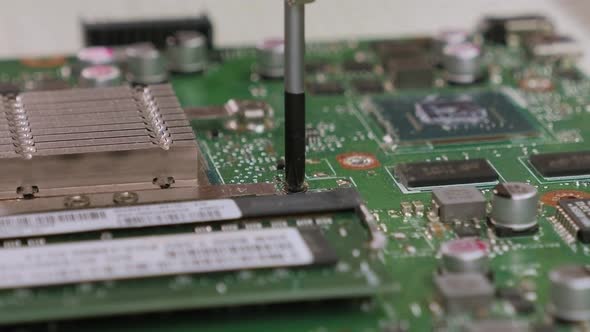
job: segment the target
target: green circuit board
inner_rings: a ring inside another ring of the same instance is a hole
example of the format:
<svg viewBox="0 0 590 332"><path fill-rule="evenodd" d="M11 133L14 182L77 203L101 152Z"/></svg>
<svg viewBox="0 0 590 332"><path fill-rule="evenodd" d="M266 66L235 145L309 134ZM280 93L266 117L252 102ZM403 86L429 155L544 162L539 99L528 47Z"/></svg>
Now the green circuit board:
<svg viewBox="0 0 590 332"><path fill-rule="evenodd" d="M149 307L149 300L181 297L190 292L202 310L173 312L183 306L172 304L166 312L141 314L141 306L132 315L16 326L15 331L152 331L156 332L221 331L349 332L460 331L471 321L512 319L530 324L532 331L584 331L589 325L548 323L549 271L565 264L590 264L590 246L570 237L556 221L556 206L548 203L554 195L590 197L590 174L570 177L543 177L528 159L532 155L556 152L590 150L590 80L576 69L550 61L538 61L521 45L483 44L486 77L471 85L452 85L445 82L442 68L432 67L432 85L405 88L395 82L379 53L378 41L351 41L311 43L307 50L308 71L306 183L310 192L341 188L356 188L388 241L374 258L368 250L353 255L352 249L368 235L352 215L336 214L333 224L324 227L324 233L332 240L343 260L353 266L366 259L384 279L382 287L366 291L364 281L353 268L348 276L327 268L306 274L286 269L285 281L265 285L228 276L204 276L199 284L183 287L181 279L156 278L138 283L51 288L31 304L31 293L26 290L7 290L0 292L0 321L38 320L60 311L80 312L80 316L92 309L93 297L112 303L115 313L117 301L142 302ZM489 202L497 182L526 182L536 187L543 201L538 213L539 228L537 233L512 237L498 237L484 219L470 224L481 238L490 242L492 284L496 289L515 288L521 290L534 307L523 313L498 295L484 312L447 314L437 298L433 277L441 265L440 244L459 237L456 225L431 219L428 212L432 204L432 188L415 188L400 180L395 168L403 163L486 159L499 176L498 181L475 183ZM272 127L257 133L229 130L219 121L193 119L191 123L209 167L209 180L214 184L273 183L281 194L285 168L278 166L284 157L283 83L279 80L265 80L255 73L256 54L254 47L217 50L217 58L203 74L173 75L170 81L184 109L226 104L231 99L264 101L273 108ZM465 107L483 107L493 113L486 125L416 126L415 103L428 103L431 96L463 101ZM63 75L63 68L35 69L17 60L0 61L0 79L19 82ZM119 237L190 232L190 228L161 228L145 231L113 233ZM320 299L301 295L301 301L271 304L273 297L292 297L302 285ZM320 294L339 290L355 298L322 300ZM215 278L223 278L230 287L228 293L214 295ZM377 83L377 91L365 91L356 87L360 81ZM346 64L361 59L369 70L349 70ZM248 298L251 305L226 308L218 304L240 304L241 295ZM254 271L259 279L271 278L276 271ZM338 234L345 229L353 236L340 243ZM135 287L155 290L140 297ZM78 241L75 234L54 241ZM329 84L338 84L340 91L326 88ZM110 293L109 287L118 288L120 292Z"/></svg>

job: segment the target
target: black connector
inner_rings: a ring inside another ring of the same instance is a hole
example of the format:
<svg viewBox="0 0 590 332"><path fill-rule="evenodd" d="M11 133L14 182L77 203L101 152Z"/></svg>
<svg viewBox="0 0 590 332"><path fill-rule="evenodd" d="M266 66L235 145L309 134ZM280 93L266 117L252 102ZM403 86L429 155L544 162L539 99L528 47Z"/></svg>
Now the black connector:
<svg viewBox="0 0 590 332"><path fill-rule="evenodd" d="M525 35L536 35L551 34L554 29L553 23L546 17L542 15L531 14L533 15L525 15L502 17L497 17L493 16L487 17L480 24L480 30L485 40L493 43L507 45L510 34Z"/></svg>
<svg viewBox="0 0 590 332"><path fill-rule="evenodd" d="M82 22L83 35L86 46L118 46L127 45L140 42L151 42L158 48L164 48L167 37L180 30L196 31L202 33L207 39L208 48L213 49L213 27L209 18L205 15L201 16L177 18L130 21L90 22Z"/></svg>

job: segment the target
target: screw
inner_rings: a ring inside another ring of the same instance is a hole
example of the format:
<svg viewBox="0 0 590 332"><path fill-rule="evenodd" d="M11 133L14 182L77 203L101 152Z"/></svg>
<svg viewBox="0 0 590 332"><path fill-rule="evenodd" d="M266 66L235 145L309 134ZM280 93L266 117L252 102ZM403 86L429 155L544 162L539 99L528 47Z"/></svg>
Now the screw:
<svg viewBox="0 0 590 332"><path fill-rule="evenodd" d="M27 199L31 199L35 198L35 194L39 193L39 188L36 186L30 186L26 185L24 186L19 186L16 190L17 195L23 196L22 197L22 198Z"/></svg>
<svg viewBox="0 0 590 332"><path fill-rule="evenodd" d="M138 202L138 194L134 192L125 191L127 192L123 192L115 193L113 197L113 202L116 204L120 205L124 205L133 204Z"/></svg>
<svg viewBox="0 0 590 332"><path fill-rule="evenodd" d="M90 199L88 196L84 195L72 195L74 196L69 196L65 198L64 202L64 206L68 208L81 208L90 206Z"/></svg>
<svg viewBox="0 0 590 332"><path fill-rule="evenodd" d="M172 177L157 177L152 180L154 185L158 185L161 189L165 189L169 188L175 183L175 179Z"/></svg>

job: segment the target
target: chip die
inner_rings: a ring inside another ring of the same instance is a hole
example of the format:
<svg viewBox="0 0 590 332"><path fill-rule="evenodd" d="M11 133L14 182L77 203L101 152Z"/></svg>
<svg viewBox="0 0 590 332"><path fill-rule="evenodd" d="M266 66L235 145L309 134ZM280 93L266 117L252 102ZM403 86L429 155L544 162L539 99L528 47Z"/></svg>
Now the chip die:
<svg viewBox="0 0 590 332"><path fill-rule="evenodd" d="M432 100L426 100L416 103L415 108L415 113L417 117L422 123L432 125L446 126L450 128L465 125L474 125L486 123L489 119L487 110L469 99L453 101L434 99Z"/></svg>
<svg viewBox="0 0 590 332"><path fill-rule="evenodd" d="M528 137L537 135L538 131L533 124L525 115L520 106L507 94L501 91L482 91L478 90L474 92L462 93L421 94L408 94L388 96L377 96L372 99L374 106L371 110L377 121L390 136L394 138L394 143L404 145L423 144L427 142L435 144L446 144L466 142L503 140L518 137Z"/></svg>

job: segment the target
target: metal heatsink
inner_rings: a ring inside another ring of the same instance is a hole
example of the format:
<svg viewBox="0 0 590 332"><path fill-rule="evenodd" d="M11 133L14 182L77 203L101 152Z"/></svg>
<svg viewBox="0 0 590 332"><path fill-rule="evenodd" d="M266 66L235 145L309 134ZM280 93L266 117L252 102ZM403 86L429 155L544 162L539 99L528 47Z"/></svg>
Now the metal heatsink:
<svg viewBox="0 0 590 332"><path fill-rule="evenodd" d="M198 173L202 172L199 151L192 129L170 85L166 84L133 88L128 86L37 92L26 92L16 95L0 95L0 198L59 195L86 192L150 189L156 186L164 188L171 186L193 186L197 184Z"/></svg>

